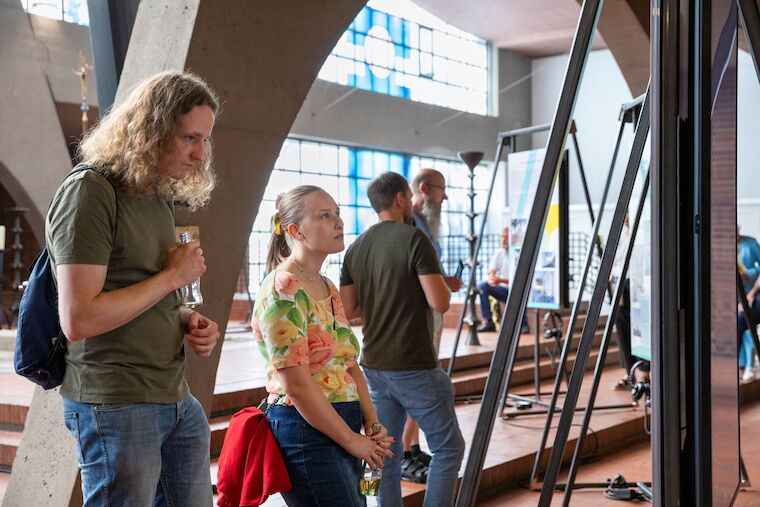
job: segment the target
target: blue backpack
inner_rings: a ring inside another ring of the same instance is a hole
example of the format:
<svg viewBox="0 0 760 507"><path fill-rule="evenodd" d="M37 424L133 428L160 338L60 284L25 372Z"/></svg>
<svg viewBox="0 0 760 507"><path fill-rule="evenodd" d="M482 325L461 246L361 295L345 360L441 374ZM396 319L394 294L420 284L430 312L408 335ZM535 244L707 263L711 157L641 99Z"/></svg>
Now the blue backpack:
<svg viewBox="0 0 760 507"><path fill-rule="evenodd" d="M60 325L58 310L58 294L52 271L47 248L46 246L32 263L28 282L20 302L14 358L14 365L16 373L27 378L47 390L61 385L65 371L66 339ZM80 163L67 177L92 167Z"/></svg>
<svg viewBox="0 0 760 507"><path fill-rule="evenodd" d="M46 246L33 262L27 286L20 301L14 361L15 372L46 389L55 388L62 383L65 370L66 339L61 329L58 312L58 296Z"/></svg>

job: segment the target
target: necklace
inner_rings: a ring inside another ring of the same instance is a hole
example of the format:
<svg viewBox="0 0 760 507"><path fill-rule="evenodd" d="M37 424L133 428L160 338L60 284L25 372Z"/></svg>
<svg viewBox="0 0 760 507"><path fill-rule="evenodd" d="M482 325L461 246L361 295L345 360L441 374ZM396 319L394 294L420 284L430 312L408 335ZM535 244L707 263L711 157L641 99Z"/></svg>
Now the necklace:
<svg viewBox="0 0 760 507"><path fill-rule="evenodd" d="M304 277L305 277L312 282L317 284L321 282L325 283L320 274L320 278L319 280L315 279L307 274L300 264L294 259L296 258L291 258L292 262L293 262Z"/></svg>
<svg viewBox="0 0 760 507"><path fill-rule="evenodd" d="M290 258L296 266L303 276L314 283L318 283L321 281L328 289L330 299L332 318L333 316L333 329L336 330L337 326L334 308L333 300L330 288L325 278L319 274L320 280L316 280L308 275L298 262L294 258Z"/></svg>

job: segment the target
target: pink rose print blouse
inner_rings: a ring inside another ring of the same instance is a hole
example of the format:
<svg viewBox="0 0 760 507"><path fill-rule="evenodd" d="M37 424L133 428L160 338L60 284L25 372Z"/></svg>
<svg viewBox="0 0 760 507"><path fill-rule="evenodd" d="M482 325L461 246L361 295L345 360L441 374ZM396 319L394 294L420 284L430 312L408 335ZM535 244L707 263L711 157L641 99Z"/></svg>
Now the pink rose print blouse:
<svg viewBox="0 0 760 507"><path fill-rule="evenodd" d="M277 370L298 365L308 365L313 379L331 403L355 401L359 400L356 384L347 369L356 364L360 349L359 342L350 328L340 296L335 286L328 280L330 295L323 300L315 301L301 287L298 278L292 273L282 270L275 270L266 277L261 286L254 307L252 322L253 334L267 367L269 402L274 402L277 396L286 394L278 378ZM284 396L277 403L292 405L288 397Z"/></svg>

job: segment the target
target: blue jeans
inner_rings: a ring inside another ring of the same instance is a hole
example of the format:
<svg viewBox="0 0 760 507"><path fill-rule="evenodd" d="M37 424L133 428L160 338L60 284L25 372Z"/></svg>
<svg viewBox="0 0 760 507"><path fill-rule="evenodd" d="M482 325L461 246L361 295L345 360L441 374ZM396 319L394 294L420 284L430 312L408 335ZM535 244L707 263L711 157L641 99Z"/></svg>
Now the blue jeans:
<svg viewBox="0 0 760 507"><path fill-rule="evenodd" d="M370 395L377 411L380 421L387 429L389 434L396 437L396 441L391 448L396 458L386 458L378 503L382 507L400 507L402 503L400 480L401 476L401 462L403 458L402 435L407 413L416 421L423 432L433 455L429 470L424 501L424 507L443 507L453 505L459 469L464 455L465 443L460 430L454 408L454 386L441 367L427 370L397 371L382 371L363 368L370 390Z"/></svg>
<svg viewBox="0 0 760 507"><path fill-rule="evenodd" d="M213 503L209 465L210 430L207 418L200 404L191 394L180 402L171 404L140 403L130 404L89 404L63 398L64 422L77 442L77 456L81 473L84 506L195 506L210 507Z"/></svg>
<svg viewBox="0 0 760 507"><path fill-rule="evenodd" d="M489 296L492 296L502 303L506 302L510 289L503 285L493 286L485 282L481 282L478 286L480 293L481 314L484 322L492 322L492 314L489 300Z"/></svg>
<svg viewBox="0 0 760 507"><path fill-rule="evenodd" d="M288 506L306 507L311 506L338 506L343 507L366 506L366 498L359 493L359 483L363 470L362 461L347 452L335 442L305 421L295 407L278 405L271 409L268 415L269 422L282 454L292 483L292 489L281 494ZM359 401L355 402L335 403L332 406L354 432L360 432L362 424L362 415Z"/></svg>

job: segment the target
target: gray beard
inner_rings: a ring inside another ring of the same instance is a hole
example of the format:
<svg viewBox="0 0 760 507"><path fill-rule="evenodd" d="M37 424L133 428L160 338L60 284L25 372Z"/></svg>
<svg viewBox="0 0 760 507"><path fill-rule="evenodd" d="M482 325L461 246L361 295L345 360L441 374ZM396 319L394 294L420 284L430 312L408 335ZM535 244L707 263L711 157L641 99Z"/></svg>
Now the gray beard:
<svg viewBox="0 0 760 507"><path fill-rule="evenodd" d="M420 213L425 219L433 237L437 242L440 238L441 214L442 205L432 205L428 199L424 199Z"/></svg>

